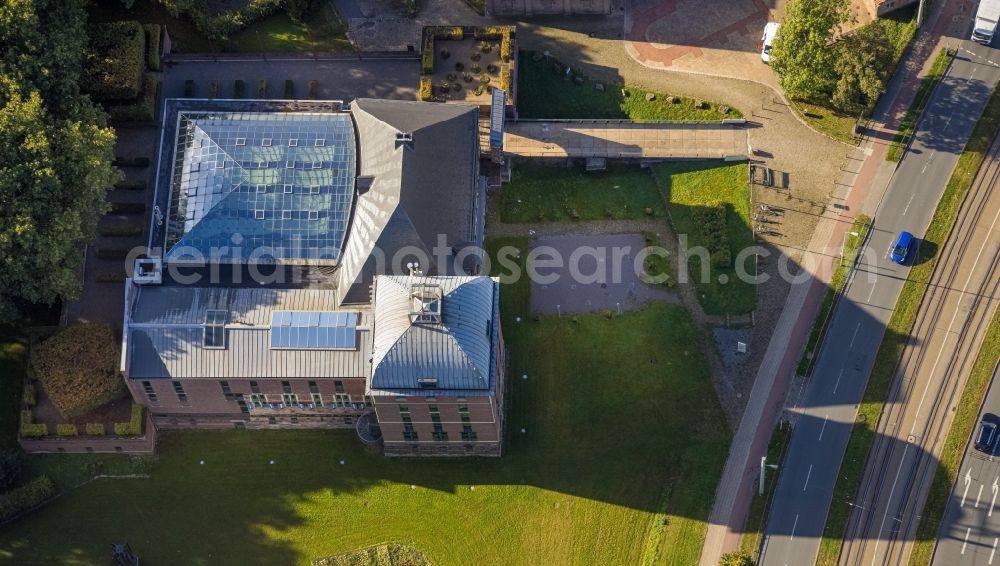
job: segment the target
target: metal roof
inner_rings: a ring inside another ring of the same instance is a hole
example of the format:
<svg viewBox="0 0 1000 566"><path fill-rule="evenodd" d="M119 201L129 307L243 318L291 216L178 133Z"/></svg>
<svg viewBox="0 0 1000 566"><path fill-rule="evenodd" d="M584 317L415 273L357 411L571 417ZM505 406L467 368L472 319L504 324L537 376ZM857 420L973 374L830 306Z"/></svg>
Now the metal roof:
<svg viewBox="0 0 1000 566"><path fill-rule="evenodd" d="M437 379L437 390L491 390L498 329L498 280L483 276L447 277L421 276L380 276L375 279L375 302L371 389L420 389L420 379ZM438 286L441 291L441 323L415 323L410 320L413 304L411 289L414 285Z"/></svg>
<svg viewBox="0 0 1000 566"><path fill-rule="evenodd" d="M176 378L290 378L368 377L370 367L372 318L370 308L355 308L350 311L359 313L357 350L271 349L270 328L272 311L330 311L336 307L336 291L311 289L240 288L216 288L169 286L139 286L126 332L128 377L135 379ZM225 348L205 348L202 342L207 310L227 310Z"/></svg>

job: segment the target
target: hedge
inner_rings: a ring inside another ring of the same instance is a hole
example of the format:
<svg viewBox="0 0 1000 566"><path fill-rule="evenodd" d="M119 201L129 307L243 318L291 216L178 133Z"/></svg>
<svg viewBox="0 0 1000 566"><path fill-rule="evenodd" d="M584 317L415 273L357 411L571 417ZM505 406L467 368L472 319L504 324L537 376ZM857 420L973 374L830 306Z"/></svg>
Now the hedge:
<svg viewBox="0 0 1000 566"><path fill-rule="evenodd" d="M161 68L161 48L160 41L162 36L160 24L144 24L143 28L146 35L146 48L147 64L150 70L159 71Z"/></svg>
<svg viewBox="0 0 1000 566"><path fill-rule="evenodd" d="M111 203L111 213L122 214L144 213L146 209L145 203L123 202Z"/></svg>
<svg viewBox="0 0 1000 566"><path fill-rule="evenodd" d="M44 423L33 423L33 416L30 410L22 410L20 424L20 435L23 437L42 437L48 435L48 426Z"/></svg>
<svg viewBox="0 0 1000 566"><path fill-rule="evenodd" d="M145 190L147 185L145 180L124 180L114 184L114 190Z"/></svg>
<svg viewBox="0 0 1000 566"><path fill-rule="evenodd" d="M284 99L289 100L294 99L294 81L288 79L284 80Z"/></svg>
<svg viewBox="0 0 1000 566"><path fill-rule="evenodd" d="M139 97L142 85L142 77L145 66L145 34L141 25L135 21L116 22L95 24L88 26L89 41L82 54L82 68L80 80L80 88L93 96L95 100L103 102L114 100L130 100Z"/></svg>
<svg viewBox="0 0 1000 566"><path fill-rule="evenodd" d="M125 393L125 384L118 371L119 349L116 337L107 323L97 322L69 326L32 349L31 363L37 378L48 396L65 419L84 414L120 397Z"/></svg>
<svg viewBox="0 0 1000 566"><path fill-rule="evenodd" d="M86 423L85 427L86 435L91 436L101 436L105 434L105 428L103 423Z"/></svg>
<svg viewBox="0 0 1000 566"><path fill-rule="evenodd" d="M461 41L464 37L463 29L459 26L433 26L428 30L428 34L435 39L439 39Z"/></svg>
<svg viewBox="0 0 1000 566"><path fill-rule="evenodd" d="M316 99L318 95L318 82L315 80L310 80L308 83L307 95L309 99Z"/></svg>
<svg viewBox="0 0 1000 566"><path fill-rule="evenodd" d="M499 88L510 94L511 72L509 67L505 67L501 70L500 77L500 83Z"/></svg>
<svg viewBox="0 0 1000 566"><path fill-rule="evenodd" d="M113 160L112 164L117 167L123 167L127 166L136 167L148 167L150 162L149 157L135 157L133 158L117 157ZM116 188L118 188L118 184L116 184ZM143 181L143 187L145 184Z"/></svg>
<svg viewBox="0 0 1000 566"><path fill-rule="evenodd" d="M54 483L49 477L42 475L28 483L4 493L0 494L0 522L6 522L22 513L37 507L56 494L56 487Z"/></svg>
<svg viewBox="0 0 1000 566"><path fill-rule="evenodd" d="M421 76L420 82L419 97L421 101L428 101L432 100L433 96L433 86L432 82L431 77L427 76Z"/></svg>
<svg viewBox="0 0 1000 566"><path fill-rule="evenodd" d="M190 79L186 79L184 85L184 97L190 98L195 96L196 90L196 86L195 81Z"/></svg>
<svg viewBox="0 0 1000 566"><path fill-rule="evenodd" d="M200 0L157 0L175 19L184 16L191 21L200 33L210 40L227 39L229 35L244 28L255 21L271 15L287 5L293 13L308 13L308 9L299 7L303 0L248 0L238 9L212 13L209 7L211 3Z"/></svg>
<svg viewBox="0 0 1000 566"><path fill-rule="evenodd" d="M508 32L503 34L501 38L500 55L500 59L505 62L509 62L511 57L511 46L512 42L511 33Z"/></svg>
<svg viewBox="0 0 1000 566"><path fill-rule="evenodd" d="M122 283L126 280L126 275L124 272L116 271L115 272L109 271L101 271L95 277L95 281L99 283Z"/></svg>
<svg viewBox="0 0 1000 566"><path fill-rule="evenodd" d="M211 80L209 84L209 91L208 98L215 98L219 96L221 88L219 80Z"/></svg>
<svg viewBox="0 0 1000 566"><path fill-rule="evenodd" d="M57 425L57 434L60 436L78 436L78 430L76 425L68 423L61 423Z"/></svg>
<svg viewBox="0 0 1000 566"><path fill-rule="evenodd" d="M257 92L258 98L262 99L267 97L267 81L263 79L258 81L258 87Z"/></svg>
<svg viewBox="0 0 1000 566"><path fill-rule="evenodd" d="M130 251L129 249L121 248L102 248L104 247L96 249L95 255L98 259L105 260L122 260L126 259Z"/></svg>
<svg viewBox="0 0 1000 566"><path fill-rule="evenodd" d="M23 403L30 407L37 404L37 393L33 383L29 382L24 384L22 399Z"/></svg>
<svg viewBox="0 0 1000 566"><path fill-rule="evenodd" d="M234 85L234 98L240 99L244 97L246 88L245 82L242 80L235 80Z"/></svg>
<svg viewBox="0 0 1000 566"><path fill-rule="evenodd" d="M428 34L424 43L421 62L421 74L429 75L433 73L434 61L434 39L432 35Z"/></svg>
<svg viewBox="0 0 1000 566"><path fill-rule="evenodd" d="M129 422L115 423L114 427L116 436L137 436L142 434L142 428L143 406L133 403L131 407L131 414Z"/></svg>
<svg viewBox="0 0 1000 566"><path fill-rule="evenodd" d="M141 225L125 224L111 224L100 226L99 225L98 232L101 236L112 237L132 237L141 235L143 232L143 228Z"/></svg>
<svg viewBox="0 0 1000 566"><path fill-rule="evenodd" d="M134 103L111 106L108 110L109 120L113 122L150 122L155 120L157 98L160 84L158 74L150 72L145 74L143 81L143 97Z"/></svg>

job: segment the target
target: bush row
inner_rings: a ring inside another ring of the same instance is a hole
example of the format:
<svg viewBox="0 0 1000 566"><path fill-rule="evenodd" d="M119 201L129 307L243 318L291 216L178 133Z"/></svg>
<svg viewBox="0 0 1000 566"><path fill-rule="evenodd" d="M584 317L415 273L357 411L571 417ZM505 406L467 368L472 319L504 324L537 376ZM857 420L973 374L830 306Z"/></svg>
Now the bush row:
<svg viewBox="0 0 1000 566"><path fill-rule="evenodd" d="M144 24L143 28L146 35L146 47L147 65L150 70L157 71L161 70L161 25L152 23L150 24Z"/></svg>
<svg viewBox="0 0 1000 566"><path fill-rule="evenodd" d="M149 122L155 120L157 95L160 85L157 73L148 72L144 75L143 84L143 97L133 103L110 106L108 110L109 119L113 122Z"/></svg>
<svg viewBox="0 0 1000 566"><path fill-rule="evenodd" d="M57 426L57 434L60 436L78 436L78 431L76 424L67 423L58 423Z"/></svg>
<svg viewBox="0 0 1000 566"><path fill-rule="evenodd" d="M114 100L130 100L138 97L142 88L143 70L145 66L145 34L141 25L135 21L108 22L88 26L89 42L82 55L82 69L80 81L80 89L92 95L95 100L103 102Z"/></svg>
<svg viewBox="0 0 1000 566"><path fill-rule="evenodd" d="M40 437L48 435L48 426L44 423L33 423L33 417L30 410L22 410L20 422L20 433L22 437Z"/></svg>
<svg viewBox="0 0 1000 566"><path fill-rule="evenodd" d="M26 511L33 509L52 497L56 495L56 487L53 481L48 477L43 475L22 486L0 494L0 522L5 522Z"/></svg>
<svg viewBox="0 0 1000 566"><path fill-rule="evenodd" d="M433 97L433 86L431 76L421 76L420 80L419 97L420 101L430 101Z"/></svg>
<svg viewBox="0 0 1000 566"><path fill-rule="evenodd" d="M87 423L85 427L86 429L86 434L89 436L100 436L105 434L105 428L103 423Z"/></svg>
<svg viewBox="0 0 1000 566"><path fill-rule="evenodd" d="M123 202L111 203L111 212L117 214L127 214L144 213L146 209L145 203Z"/></svg>
<svg viewBox="0 0 1000 566"><path fill-rule="evenodd" d="M25 383L23 391L22 402L27 406L31 407L37 404L37 392L33 383L29 382Z"/></svg>
<svg viewBox="0 0 1000 566"><path fill-rule="evenodd" d="M129 422L119 423L115 423L114 428L116 436L137 436L142 434L142 428L143 406L133 403L131 407L131 414Z"/></svg>
<svg viewBox="0 0 1000 566"><path fill-rule="evenodd" d="M129 180L128 179L115 183L114 188L116 190L125 190L129 191L134 190L145 190L146 186L146 181L142 180Z"/></svg>
<svg viewBox="0 0 1000 566"><path fill-rule="evenodd" d="M701 243L710 253L712 265L716 267L729 267L732 261L728 238L727 222L728 212L726 205L720 204L713 206L695 208L692 213L692 219L700 234Z"/></svg>
<svg viewBox="0 0 1000 566"><path fill-rule="evenodd" d="M99 225L98 232L101 236L112 237L130 237L139 236L143 233L143 229L142 225L124 224Z"/></svg>
<svg viewBox="0 0 1000 566"><path fill-rule="evenodd" d="M135 157L133 158L117 157L112 162L113 166L120 167L130 166L133 167L148 167L150 162L149 157ZM116 188L118 188L118 184L116 184Z"/></svg>
<svg viewBox="0 0 1000 566"><path fill-rule="evenodd" d="M101 271L95 277L95 281L99 283L123 283L126 278L126 273L119 271Z"/></svg>
<svg viewBox="0 0 1000 566"><path fill-rule="evenodd" d="M240 8L213 14L209 8L211 4L202 0L158 0L172 16L178 18L185 17L191 20L200 33L210 40L226 39L233 33L260 19L271 15L280 9L287 7L292 17L301 18L308 12L312 4L311 0L247 0Z"/></svg>

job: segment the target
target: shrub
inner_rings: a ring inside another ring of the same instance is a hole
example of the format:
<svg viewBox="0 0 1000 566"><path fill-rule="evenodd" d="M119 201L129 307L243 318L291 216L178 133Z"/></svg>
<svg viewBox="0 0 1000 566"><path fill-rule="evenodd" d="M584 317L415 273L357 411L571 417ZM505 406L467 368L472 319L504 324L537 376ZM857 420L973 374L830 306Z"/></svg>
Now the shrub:
<svg viewBox="0 0 1000 566"><path fill-rule="evenodd" d="M501 70L500 77L500 81L499 88L509 93L510 92L511 74L510 69L505 67Z"/></svg>
<svg viewBox="0 0 1000 566"><path fill-rule="evenodd" d="M131 414L129 422L119 423L114 424L115 435L120 436L134 436L142 434L142 428L143 406L133 403L131 407Z"/></svg>
<svg viewBox="0 0 1000 566"><path fill-rule="evenodd" d="M126 278L126 273L118 271L114 272L108 271L101 271L95 277L95 281L99 283L123 283Z"/></svg>
<svg viewBox="0 0 1000 566"><path fill-rule="evenodd" d="M315 80L311 80L308 82L307 95L309 99L316 99L318 95L318 82Z"/></svg>
<svg viewBox="0 0 1000 566"><path fill-rule="evenodd" d="M149 122L155 120L156 106L160 84L158 74L150 72L146 74L143 80L143 95L141 99L131 104L115 105L108 108L109 120L115 122Z"/></svg>
<svg viewBox="0 0 1000 566"><path fill-rule="evenodd" d="M161 48L160 44L161 36L161 26L158 24L144 24L143 28L145 32L147 64L150 70L159 71L161 68Z"/></svg>
<svg viewBox="0 0 1000 566"><path fill-rule="evenodd" d="M145 180L124 180L119 182L115 183L114 188L116 190L145 190L147 185Z"/></svg>
<svg viewBox="0 0 1000 566"><path fill-rule="evenodd" d="M68 423L61 423L57 425L57 434L60 436L78 436L78 430L76 425Z"/></svg>
<svg viewBox="0 0 1000 566"><path fill-rule="evenodd" d="M484 27L479 27L475 29L474 37L477 39L493 39L500 38L505 32L510 33L510 26L486 26Z"/></svg>
<svg viewBox="0 0 1000 566"><path fill-rule="evenodd" d="M34 384L30 382L24 384L22 399L23 403L30 407L36 405L37 401L37 393Z"/></svg>
<svg viewBox="0 0 1000 566"><path fill-rule="evenodd" d="M119 354L117 341L109 325L105 323L86 323L68 327L33 348L32 365L37 378L56 407L65 418L71 418L88 412L122 396L125 391L124 383L118 371Z"/></svg>
<svg viewBox="0 0 1000 566"><path fill-rule="evenodd" d="M284 98L290 100L295 98L294 93L294 81L287 79L284 82Z"/></svg>
<svg viewBox="0 0 1000 566"><path fill-rule="evenodd" d="M422 52L421 63L421 74L432 74L434 65L434 41L433 36L429 35L425 39L425 41Z"/></svg>
<svg viewBox="0 0 1000 566"><path fill-rule="evenodd" d="M196 90L196 86L195 81L189 79L184 82L184 96L189 98L195 96Z"/></svg>
<svg viewBox="0 0 1000 566"><path fill-rule="evenodd" d="M242 29L254 22L271 15L283 7L287 8L291 17L299 20L311 10L312 4L309 0L255 0L237 3L242 7L237 9L213 12L210 6L214 4L200 0L157 0L175 19L183 16L190 20L202 35L211 40L226 39L233 33Z"/></svg>
<svg viewBox="0 0 1000 566"><path fill-rule="evenodd" d="M22 486L18 487L0 495L0 522L5 522L22 513L37 507L56 494L56 486L51 479L43 475Z"/></svg>
<svg viewBox="0 0 1000 566"><path fill-rule="evenodd" d="M0 452L0 491L6 491L16 482L21 470L21 453L17 450L5 450Z"/></svg>
<svg viewBox="0 0 1000 566"><path fill-rule="evenodd" d="M239 99L245 97L246 87L245 82L238 79L234 81L234 98Z"/></svg>
<svg viewBox="0 0 1000 566"><path fill-rule="evenodd" d="M487 41L481 41L478 46L479 50L485 54L492 52L492 45Z"/></svg>
<svg viewBox="0 0 1000 566"><path fill-rule="evenodd" d="M132 167L148 167L150 162L149 158L145 157L139 157L129 158L117 157L113 160L112 164L117 167L131 166ZM143 182L143 189L145 185Z"/></svg>
<svg viewBox="0 0 1000 566"><path fill-rule="evenodd" d="M80 89L92 95L96 101L125 100L135 99L139 96L142 84L142 76L145 65L145 34L141 25L135 21L121 21L117 22L95 24L88 26L89 41L82 54L82 66L80 80Z"/></svg>
<svg viewBox="0 0 1000 566"><path fill-rule="evenodd" d="M98 232L101 236L112 237L132 237L141 235L143 232L143 228L141 225L123 224L99 225Z"/></svg>
<svg viewBox="0 0 1000 566"><path fill-rule="evenodd" d="M30 410L22 410L20 424L20 435L23 437L40 437L48 435L48 426L44 423L33 423L33 417Z"/></svg>
<svg viewBox="0 0 1000 566"><path fill-rule="evenodd" d="M219 96L220 92L220 84L218 80L211 80L209 84L209 95L208 93L209 98L215 98Z"/></svg>
<svg viewBox="0 0 1000 566"><path fill-rule="evenodd" d="M733 551L725 554L721 556L719 564L721 566L753 566L753 559L746 551Z"/></svg>
<svg viewBox="0 0 1000 566"><path fill-rule="evenodd" d="M443 48L439 51L439 55L440 55L442 59L448 59L450 56L450 52L447 48Z"/></svg>
<svg viewBox="0 0 1000 566"><path fill-rule="evenodd" d="M111 204L111 212L118 214L127 214L144 213L146 209L145 203L125 202L116 202Z"/></svg>
<svg viewBox="0 0 1000 566"><path fill-rule="evenodd" d="M502 34L501 40L500 53L500 59L505 62L509 62L511 55L511 46L512 40L510 31Z"/></svg>
<svg viewBox="0 0 1000 566"><path fill-rule="evenodd" d="M257 94L258 98L267 98L267 80L261 79L258 83L258 87Z"/></svg>
<svg viewBox="0 0 1000 566"><path fill-rule="evenodd" d="M732 258L728 240L727 224L728 211L725 205L714 205L716 206L700 207L692 210L692 219L699 232L701 242L710 254L712 265L719 267L728 267L732 263Z"/></svg>
<svg viewBox="0 0 1000 566"><path fill-rule="evenodd" d="M454 68L456 72L460 72L464 71L465 67L463 63L461 62L457 62L454 64Z"/></svg>
<svg viewBox="0 0 1000 566"><path fill-rule="evenodd" d="M101 436L105 434L105 428L103 423L87 423L85 428L86 430L86 434L90 436Z"/></svg>
<svg viewBox="0 0 1000 566"><path fill-rule="evenodd" d="M435 26L430 28L429 33L430 36L435 39L440 39L460 41L464 38L463 28L459 26Z"/></svg>
<svg viewBox="0 0 1000 566"><path fill-rule="evenodd" d="M126 259L130 250L123 248L102 248L104 247L96 249L95 255L98 259L105 260L122 260Z"/></svg>
<svg viewBox="0 0 1000 566"><path fill-rule="evenodd" d="M419 97L421 101L430 101L433 97L433 89L432 84L431 77L427 76L422 76L420 79Z"/></svg>
<svg viewBox="0 0 1000 566"><path fill-rule="evenodd" d="M470 58L473 62L477 62L481 60L482 55L480 52L476 51L470 54Z"/></svg>

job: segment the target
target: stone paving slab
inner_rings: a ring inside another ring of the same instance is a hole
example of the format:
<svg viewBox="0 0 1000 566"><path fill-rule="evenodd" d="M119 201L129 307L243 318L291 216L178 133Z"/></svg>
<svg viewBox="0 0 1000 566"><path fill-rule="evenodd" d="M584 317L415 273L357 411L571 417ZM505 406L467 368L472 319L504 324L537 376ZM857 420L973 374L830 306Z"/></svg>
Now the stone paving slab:
<svg viewBox="0 0 1000 566"><path fill-rule="evenodd" d="M747 131L744 127L711 123L643 123L624 121L581 120L577 121L517 121L508 123L504 139L504 152L510 155L525 157L574 157L694 159L717 159L733 156L746 156L748 151Z"/></svg>

